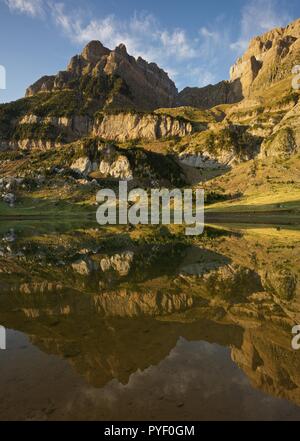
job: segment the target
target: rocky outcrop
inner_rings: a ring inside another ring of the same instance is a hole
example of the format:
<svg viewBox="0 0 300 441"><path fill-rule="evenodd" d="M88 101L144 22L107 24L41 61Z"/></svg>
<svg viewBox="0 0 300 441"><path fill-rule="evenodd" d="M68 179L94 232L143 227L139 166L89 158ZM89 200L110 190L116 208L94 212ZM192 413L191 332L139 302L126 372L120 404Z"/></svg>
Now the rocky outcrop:
<svg viewBox="0 0 300 441"><path fill-rule="evenodd" d="M130 163L128 159L125 155L117 155L112 162L106 159L102 159L100 163L99 170L102 176L106 178L110 177L117 178L129 181L133 179L133 172Z"/></svg>
<svg viewBox="0 0 300 441"><path fill-rule="evenodd" d="M220 104L229 104L238 102L250 96L291 75L292 69L296 64L299 64L300 50L300 18L285 28L277 28L253 39L244 55L230 68L230 81L223 81L215 85L210 85L203 88L187 88L180 92L178 98L178 105L192 106L205 109L213 107Z"/></svg>
<svg viewBox="0 0 300 441"><path fill-rule="evenodd" d="M31 96L41 92L52 92L70 89L80 90L83 85L79 84L81 79L85 78L87 83L95 85L96 90L93 90L93 98L104 106L116 108L133 108L141 110L153 110L160 107L170 107L174 105L177 95L177 90L175 84L169 78L167 74L154 63L148 63L140 57L136 59L127 53L126 47L122 44L112 51L106 48L98 41L92 41L86 46L81 54L72 58L66 71L61 71L57 75L43 77L27 89L26 96ZM85 91L89 90L88 86Z"/></svg>
<svg viewBox="0 0 300 441"><path fill-rule="evenodd" d="M243 96L241 86L239 79L235 79L237 80L231 82L227 81L223 81L215 85L209 85L205 87L201 88L196 87L192 88L188 87L179 93L178 98L178 106L190 106L204 109L208 109L220 104L230 104L238 102L242 100Z"/></svg>
<svg viewBox="0 0 300 441"><path fill-rule="evenodd" d="M148 186L155 185L163 185L168 187L171 185L182 185L186 183L181 167L173 157L158 154L144 150L140 147L123 149L119 148L113 144L103 144L99 142L90 156L81 156L69 165L72 170L85 177L90 176L105 179L120 179L137 183ZM87 150L87 146L83 144L83 150Z"/></svg>
<svg viewBox="0 0 300 441"><path fill-rule="evenodd" d="M263 89L278 81L291 75L291 71L295 64L298 64L300 52L300 20L298 19L285 28L277 28L270 31L261 36L254 38L245 53L230 70L230 77L231 81L239 80L241 84L243 97L248 97L253 93Z"/></svg>
<svg viewBox="0 0 300 441"><path fill-rule="evenodd" d="M30 139L24 138L24 139L9 141L0 141L0 151L15 150L48 150L61 147L63 145L59 142L55 142L50 140L38 139Z"/></svg>
<svg viewBox="0 0 300 441"><path fill-rule="evenodd" d="M105 273L112 271L117 273L120 277L124 277L128 275L130 271L132 263L133 263L134 253L130 251L126 251L121 253L115 254L112 256L104 256L101 260L100 264L101 270Z"/></svg>
<svg viewBox="0 0 300 441"><path fill-rule="evenodd" d="M290 128L282 128L275 131L271 136L266 139L262 145L260 156L262 159L267 158L288 158L297 151L297 145L295 141L293 130Z"/></svg>
<svg viewBox="0 0 300 441"><path fill-rule="evenodd" d="M248 132L248 126L234 125L222 125L221 128L217 126L210 129L194 135L193 139L188 146L179 156L180 162L187 166L202 169L211 169L216 170L222 168L227 168L235 166L243 162L253 159L259 154L262 138L255 136Z"/></svg>
<svg viewBox="0 0 300 441"><path fill-rule="evenodd" d="M32 114L27 114L21 118L18 124L21 126L24 125L50 125L60 130L64 130L67 136L69 136L70 140L80 137L86 136L91 130L93 121L90 117L86 116L82 116L76 115L69 117L54 117L52 116L42 117Z"/></svg>
<svg viewBox="0 0 300 441"><path fill-rule="evenodd" d="M192 133L193 129L190 122L176 119L166 115L127 113L121 113L115 114L106 114L94 122L93 135L108 140L123 142L131 140L154 140L171 137L183 137Z"/></svg>
<svg viewBox="0 0 300 441"><path fill-rule="evenodd" d="M47 117L40 117L31 113L23 116L15 123L13 140L7 140L0 141L0 150L31 149L38 149L45 150L78 140L89 135L99 137L105 140L121 142L133 140L145 140L152 141L172 137L183 137L189 135L193 132L193 126L189 121L162 114L147 114L131 112L122 112L110 113L110 112L94 118L87 116L55 117L51 116Z"/></svg>
<svg viewBox="0 0 300 441"><path fill-rule="evenodd" d="M71 165L71 169L86 176L87 176L94 171L98 170L98 166L97 162L93 162L87 157L82 157L78 159Z"/></svg>
<svg viewBox="0 0 300 441"><path fill-rule="evenodd" d="M300 150L300 103L298 103L289 111L285 115L280 122L280 123L275 126L272 135L265 139L262 145L261 154L261 158L266 158L270 157L277 158L287 158L294 154L298 153Z"/></svg>

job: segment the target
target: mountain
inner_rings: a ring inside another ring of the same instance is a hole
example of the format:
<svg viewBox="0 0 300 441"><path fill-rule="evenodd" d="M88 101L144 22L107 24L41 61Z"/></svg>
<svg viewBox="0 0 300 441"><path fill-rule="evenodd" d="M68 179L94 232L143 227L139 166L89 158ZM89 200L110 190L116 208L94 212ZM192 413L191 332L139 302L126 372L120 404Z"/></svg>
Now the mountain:
<svg viewBox="0 0 300 441"><path fill-rule="evenodd" d="M106 48L98 41L91 41L84 49L82 53L73 57L70 62L66 71L62 71L54 76L44 76L26 90L26 96L30 97L40 92L56 92L66 90L73 90L81 94L86 94L100 108L131 108L150 111L160 107L172 107L175 103L178 92L174 83L169 78L167 74L154 63L148 63L140 57L136 59L128 54L125 45L121 44L112 51Z"/></svg>
<svg viewBox="0 0 300 441"><path fill-rule="evenodd" d="M223 81L215 85L210 85L203 88L187 88L180 92L178 101L180 105L205 108L209 108L221 104L230 104L239 102L244 98L249 98L254 94L258 94L275 83L289 76L297 60L300 61L300 21L299 19L284 28L277 28L270 31L261 36L256 37L252 39L247 50L244 54L230 69L230 81Z"/></svg>
<svg viewBox="0 0 300 441"><path fill-rule="evenodd" d="M286 27L273 29L273 30L253 39L245 53L230 70L230 77L232 82L240 80L242 87L242 93L245 98L262 91L267 87L289 76L295 64L300 58L300 18Z"/></svg>
<svg viewBox="0 0 300 441"><path fill-rule="evenodd" d="M145 187L191 185L205 187L211 210L258 211L266 210L285 212L299 209L300 193L300 124L300 92L293 87L292 68L300 63L300 19L283 28L277 28L253 39L245 53L230 70L230 80L200 88L187 88L179 93L167 74L156 65L130 56L123 44L111 51L96 41L90 42L79 55L72 58L66 70L54 76L45 76L28 88L25 97L15 102L0 105L0 186L3 190L4 212L16 201L26 201L31 206L31 198L40 201L42 188L42 201L57 200L57 187L65 190L59 195L75 209L83 202L90 204L94 200L95 186L114 185L110 180L127 179L131 184Z"/></svg>

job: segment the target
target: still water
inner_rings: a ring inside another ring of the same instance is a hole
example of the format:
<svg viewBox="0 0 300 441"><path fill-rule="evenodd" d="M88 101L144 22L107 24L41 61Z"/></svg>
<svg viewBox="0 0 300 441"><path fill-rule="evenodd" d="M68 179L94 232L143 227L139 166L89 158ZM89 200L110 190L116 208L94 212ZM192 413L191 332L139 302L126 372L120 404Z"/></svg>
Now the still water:
<svg viewBox="0 0 300 441"><path fill-rule="evenodd" d="M300 352L292 349L292 327L300 323L300 231L294 228L265 226L207 228L204 236L189 241L182 235L168 233L164 230L119 231L99 229L93 225L28 223L21 222L13 224L0 223L0 324L7 329L7 349L0 352L0 420L279 420L300 420Z"/></svg>

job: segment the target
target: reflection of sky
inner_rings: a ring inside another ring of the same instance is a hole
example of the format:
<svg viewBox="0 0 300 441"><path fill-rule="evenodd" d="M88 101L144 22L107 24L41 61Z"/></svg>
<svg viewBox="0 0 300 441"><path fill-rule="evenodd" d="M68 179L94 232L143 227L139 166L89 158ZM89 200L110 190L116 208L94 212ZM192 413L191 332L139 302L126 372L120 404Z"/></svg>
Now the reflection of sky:
<svg viewBox="0 0 300 441"><path fill-rule="evenodd" d="M28 343L28 339L21 334L10 331L8 338L8 350L0 353L0 383L2 398L0 405L0 419L7 417L27 419L74 419L78 418L111 420L130 419L176 420L227 419L271 419L300 418L300 410L286 401L269 397L251 387L248 380L239 368L231 361L230 350L203 342L188 342L181 338L176 346L160 364L132 374L127 385L122 385L115 380L98 390L85 384L83 380L75 374L67 362L53 356L44 354Z"/></svg>

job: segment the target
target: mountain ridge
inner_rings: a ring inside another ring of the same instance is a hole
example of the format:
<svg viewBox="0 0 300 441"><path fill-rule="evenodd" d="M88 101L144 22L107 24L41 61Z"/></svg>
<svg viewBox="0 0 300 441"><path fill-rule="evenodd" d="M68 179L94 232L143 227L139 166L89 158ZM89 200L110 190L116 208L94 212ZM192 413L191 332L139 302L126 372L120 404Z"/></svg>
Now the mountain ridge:
<svg viewBox="0 0 300 441"><path fill-rule="evenodd" d="M210 208L243 210L244 205L277 210L289 205L296 210L300 200L300 175L299 171L300 133L299 91L293 88L292 68L300 62L300 19L284 28L277 28L252 40L247 50L231 69L231 79L205 88L190 88L179 93L174 83L157 65L130 56L123 44L112 51L96 41L90 42L79 55L72 58L66 70L52 76L43 77L27 89L27 97L12 103L0 105L0 175L5 178L0 187L15 188L16 194L8 195L6 190L2 196L4 201L30 200L35 192L31 185L22 191L23 179L28 179L38 187L45 187L39 177L49 177L51 183L42 194L46 201L57 198L56 185L62 185L67 188L66 198L77 206L82 203L90 205L94 198L95 185L113 185L106 180L127 177L133 184L147 187L183 185L204 186L207 192L207 201L214 204ZM259 197L262 191L266 198ZM41 198L38 190L36 198Z"/></svg>
<svg viewBox="0 0 300 441"><path fill-rule="evenodd" d="M100 107L107 108L116 107L150 111L160 107L172 107L175 103L178 92L176 86L166 73L154 63L149 63L140 57L136 59L128 54L125 45L121 44L113 50L105 48L100 41L90 41L85 47L80 55L75 55L70 61L66 71L60 71L57 75L49 76L44 76L26 90L26 98L41 92L53 92L68 89L84 89L84 84L77 84L78 78L89 78L102 80L102 84L95 81L95 85L98 89L93 97L97 99ZM108 86L109 78L113 81L112 88Z"/></svg>

